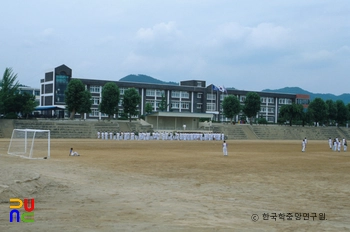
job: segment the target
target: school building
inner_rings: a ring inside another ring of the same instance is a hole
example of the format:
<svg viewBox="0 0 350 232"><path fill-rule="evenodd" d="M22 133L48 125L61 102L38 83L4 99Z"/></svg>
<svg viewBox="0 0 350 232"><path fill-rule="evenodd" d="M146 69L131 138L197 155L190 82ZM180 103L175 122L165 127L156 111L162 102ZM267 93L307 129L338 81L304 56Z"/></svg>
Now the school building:
<svg viewBox="0 0 350 232"><path fill-rule="evenodd" d="M76 78L81 80L87 89L91 93L93 102L90 114L84 115L84 119L102 119L108 116L99 111L98 107L102 98L102 89L105 84L109 82L115 82L119 88L120 92L119 114L123 111L121 102L123 97L124 91L130 88L135 88L141 97L141 102L138 109L141 115L145 115L145 107L147 103L151 104L153 109L153 114L148 115L148 119L154 123L156 119L150 117L164 117L168 116L173 118L184 117L191 115L196 116L196 118L210 118L216 121L230 121L223 115L222 104L224 97L230 95L235 95L243 106L248 91L233 89L227 89L228 92L214 91L212 84L207 85L206 80L189 80L181 81L179 85L147 83L129 82L109 80L88 79ZM72 69L65 65L61 65L46 73L44 79L41 79L40 96L40 106L36 109L45 111L46 114L52 115L54 111L56 117L64 117L65 99L64 93L70 80L73 78L72 73ZM277 123L279 109L282 105L295 103L301 104L305 107L310 103L310 95L304 95L263 92L256 92L261 98L261 110L255 117L264 118L271 123ZM167 104L165 112L159 112L160 103L165 96ZM237 116L235 121L239 121L243 113ZM113 117L118 119L120 114Z"/></svg>

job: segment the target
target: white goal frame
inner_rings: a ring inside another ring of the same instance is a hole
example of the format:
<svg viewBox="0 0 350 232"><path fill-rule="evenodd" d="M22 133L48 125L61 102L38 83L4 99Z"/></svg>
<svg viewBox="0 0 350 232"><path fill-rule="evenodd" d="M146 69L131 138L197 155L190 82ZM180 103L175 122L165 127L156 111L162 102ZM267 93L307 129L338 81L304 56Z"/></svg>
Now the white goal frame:
<svg viewBox="0 0 350 232"><path fill-rule="evenodd" d="M8 154L10 155L14 155L29 159L49 159L50 157L50 130L30 129L15 129L13 130L8 150ZM47 156L38 158L33 158L33 151L35 144L35 137L37 132L43 132L47 133L47 139L46 136L47 142ZM20 140L16 142L22 143L22 139L23 139L23 151L15 151L15 152L11 150L12 146L12 142L17 139L18 140ZM23 132L24 132L24 136L23 138L14 138L16 131ZM31 135L29 139L28 137L28 132L30 132L32 136ZM29 147L28 140L32 142L31 143ZM30 149L28 151L27 147L28 148Z"/></svg>

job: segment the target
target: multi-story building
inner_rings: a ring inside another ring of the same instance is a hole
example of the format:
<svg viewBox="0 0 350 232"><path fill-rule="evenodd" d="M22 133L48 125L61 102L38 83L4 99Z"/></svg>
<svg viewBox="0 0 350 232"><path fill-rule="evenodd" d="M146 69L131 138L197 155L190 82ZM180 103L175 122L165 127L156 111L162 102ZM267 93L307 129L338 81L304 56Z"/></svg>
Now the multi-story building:
<svg viewBox="0 0 350 232"><path fill-rule="evenodd" d="M139 106L140 115L145 115L145 104L151 104L154 112L158 112L162 101L166 100L166 112L170 112L174 115L197 114L201 117L211 116L214 121L229 121L223 114L222 106L222 102L227 95L235 95L243 106L248 91L232 89L228 89L227 92L213 91L213 85L207 86L205 80L190 80L186 81L181 81L179 85L163 84L144 83L117 81L112 81L116 83L120 91L120 95L119 112L122 113L122 102L124 91L129 88L135 88L139 93L141 97L141 102ZM63 109L65 105L64 100L64 92L68 84L72 77L72 70L64 65L62 65L45 74L45 79L41 80L40 106L51 106L53 110ZM263 92L257 92L261 98L261 109L256 117L264 117L268 122L277 123L279 109L282 105L296 103L307 105L309 101L309 95L303 95ZM102 97L102 89L105 84L111 81L107 80L87 79L83 79L79 78L91 93L93 102L90 114L84 116L84 118L95 119L100 119L108 116L99 112L99 107ZM241 114L236 117L236 121L239 120ZM121 115L115 115L116 119Z"/></svg>

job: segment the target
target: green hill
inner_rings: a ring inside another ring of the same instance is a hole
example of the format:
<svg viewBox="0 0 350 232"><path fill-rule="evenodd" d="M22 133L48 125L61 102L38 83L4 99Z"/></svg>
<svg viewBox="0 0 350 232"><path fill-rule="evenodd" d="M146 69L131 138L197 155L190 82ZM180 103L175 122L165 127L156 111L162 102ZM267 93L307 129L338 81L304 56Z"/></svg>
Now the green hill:
<svg viewBox="0 0 350 232"><path fill-rule="evenodd" d="M177 85L179 85L179 83L173 82L165 82L154 78L146 75L140 74L136 75L133 74L126 76L120 79L119 81L132 82L144 83L159 84Z"/></svg>
<svg viewBox="0 0 350 232"><path fill-rule="evenodd" d="M350 94L344 94L337 96L337 95L326 93L328 94L317 93L313 93L305 90L298 87L286 87L284 88L272 90L270 89L265 89L261 91L264 92L268 92L281 93L300 94L308 94L310 95L310 99L311 101L316 98L320 98L324 100L324 101L329 100L334 100L332 101L341 100L346 104L350 103Z"/></svg>

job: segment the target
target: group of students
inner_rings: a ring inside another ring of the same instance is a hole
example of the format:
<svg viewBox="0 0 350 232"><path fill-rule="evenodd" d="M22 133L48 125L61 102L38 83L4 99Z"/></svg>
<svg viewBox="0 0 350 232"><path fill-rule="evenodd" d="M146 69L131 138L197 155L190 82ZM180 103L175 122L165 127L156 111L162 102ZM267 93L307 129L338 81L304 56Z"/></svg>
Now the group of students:
<svg viewBox="0 0 350 232"><path fill-rule="evenodd" d="M330 137L328 141L330 149L334 150L332 151L336 151L340 152L342 147L343 147L343 151L346 152L347 150L347 140L344 138L340 141L337 137L332 140Z"/></svg>
<svg viewBox="0 0 350 232"><path fill-rule="evenodd" d="M347 141L344 137L342 140L339 140L337 137L332 140L332 138L329 138L328 140L329 148L333 150L333 151L337 151L340 152L342 147L343 147L343 151L346 152L347 150ZM307 142L307 138L305 137L306 138L302 140L302 152L304 152L306 148Z"/></svg>
<svg viewBox="0 0 350 232"><path fill-rule="evenodd" d="M141 132L137 133L131 132L115 132L117 133L109 132L97 132L97 139L108 140L199 140L201 141L224 140L226 136L222 133L190 133L168 132L164 131L162 132Z"/></svg>

